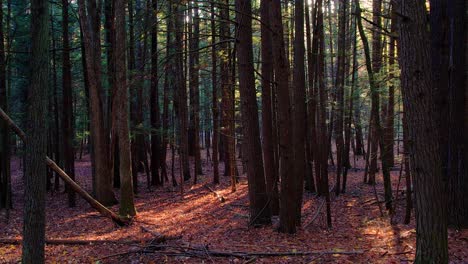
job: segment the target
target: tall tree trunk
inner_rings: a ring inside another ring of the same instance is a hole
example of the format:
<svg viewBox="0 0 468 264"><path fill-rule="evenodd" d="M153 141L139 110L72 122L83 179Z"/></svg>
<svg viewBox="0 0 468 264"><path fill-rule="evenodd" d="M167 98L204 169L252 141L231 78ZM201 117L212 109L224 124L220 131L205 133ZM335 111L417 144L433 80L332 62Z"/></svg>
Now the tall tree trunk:
<svg viewBox="0 0 468 264"><path fill-rule="evenodd" d="M4 121L0 121L0 209L4 208L8 210L10 209L12 204L11 199L11 184L10 161L10 138L8 126ZM6 111L8 111L8 92L6 78L6 63L4 39L3 24L3 12L0 12L0 107ZM0 0L0 7L3 6L2 0Z"/></svg>
<svg viewBox="0 0 468 264"><path fill-rule="evenodd" d="M415 198L416 226L416 254L415 263L448 263L447 230L447 210L440 149L440 142L438 136L438 128L434 118L437 112L433 90L433 82L431 78L431 60L429 34L427 30L427 13L424 1L400 1L398 10L399 16L399 53L401 70L401 83L404 107L408 125L408 150L411 161L411 172L413 179Z"/></svg>
<svg viewBox="0 0 468 264"><path fill-rule="evenodd" d="M254 70L252 62L253 58L252 27L252 9L250 0L236 0L235 5L237 13L236 18L238 34L238 53L237 51L239 74L239 80L244 138L247 148L244 153L246 154L244 158L247 164L247 172L249 192L250 210L250 225L262 225L271 223L271 214L268 205L268 196L266 192L266 187L264 175L258 118L258 109L256 97Z"/></svg>
<svg viewBox="0 0 468 264"><path fill-rule="evenodd" d="M370 119L369 130L371 134L370 141L370 151L369 155L370 159L369 172L369 184L376 184L375 175L378 169L378 150L379 138L376 127L381 124L377 124L380 119L380 113L379 109L380 105L380 96L378 92L371 98L371 106L372 118ZM382 0L373 0L372 5L373 15L372 19L373 23L372 40L372 70L374 74L378 74L380 72L382 64L382 44L380 31L381 25L381 18ZM376 89L379 89L380 85L376 82Z"/></svg>
<svg viewBox="0 0 468 264"><path fill-rule="evenodd" d="M167 19L166 48L167 46L166 57L168 58L167 65L165 70L163 103L162 145L161 166L161 178L167 179L167 166L166 161L167 151L167 147L170 140L169 129L169 115L173 112L169 108L169 87L175 87L174 86L175 82L174 73L174 51L175 49L173 40L174 34L174 16L168 16ZM173 9L173 5L172 0L168 0L167 9L168 7L168 13L172 13ZM175 97L175 89L173 88L172 91L173 102L177 100ZM172 182L173 186L177 186L177 182L175 180L172 176ZM175 107L175 104L173 103L173 108ZM171 142L171 148L173 145Z"/></svg>
<svg viewBox="0 0 468 264"><path fill-rule="evenodd" d="M183 177L185 181L191 179L189 166L188 147L188 124L187 101L187 97L186 84L184 75L183 58L183 35L184 13L180 10L181 0L177 0L173 2L173 9L175 16L175 53L176 51L175 60L175 85L177 93L177 107L179 127L180 132L178 133L180 141L179 144L179 150L181 161Z"/></svg>
<svg viewBox="0 0 468 264"><path fill-rule="evenodd" d="M223 143L223 147L225 167L225 176L229 176L231 179L232 190L235 191L235 141L233 132L234 130L234 110L232 104L234 99L232 95L232 86L229 63L231 59L231 54L228 41L230 37L229 6L229 0L223 0L220 12L220 17L222 21L220 23L220 48L223 55L220 61L220 79L222 95L221 130L221 136Z"/></svg>
<svg viewBox="0 0 468 264"><path fill-rule="evenodd" d="M300 227L301 219L301 214L305 173L306 167L306 158L305 154L306 134L305 120L307 119L305 97L306 99L305 82L305 52L304 29L304 0L295 0L295 24L294 50L293 85L294 89L293 94L293 146L294 176L293 174L294 181L292 181L295 187L294 196L295 194L294 204L290 205L295 207L296 225Z"/></svg>
<svg viewBox="0 0 468 264"><path fill-rule="evenodd" d="M269 5L270 7L270 23L272 30L272 41L274 60L274 65L277 88L278 112L279 145L280 159L280 173L281 183L280 206L280 226L279 231L287 233L296 233L296 209L294 205L295 201L295 193L294 176L290 174L293 170L293 152L291 147L292 139L292 134L290 130L292 126L291 118L291 110L289 90L289 64L286 57L286 52L283 31L283 27L281 19L281 4L279 0L271 0Z"/></svg>
<svg viewBox="0 0 468 264"><path fill-rule="evenodd" d="M356 12L358 29L359 31L364 48L366 67L369 79L369 83L371 95L371 119L373 122L375 132L373 140L379 142L381 155L383 177L384 181L385 203L387 209L392 210L392 199L391 181L389 168L387 162L388 160L386 156L388 154L385 150L384 143L383 131L380 123L379 104L378 86L377 86L374 75L374 70L370 56L370 51L368 41L363 28L361 16L361 12L360 5L358 0L355 1L356 7ZM375 178L374 181L369 180L371 184L375 184ZM370 165L372 171L372 161ZM376 154L378 152L372 152ZM369 177L371 179L371 173Z"/></svg>
<svg viewBox="0 0 468 264"><path fill-rule="evenodd" d="M325 79L325 43L323 17L322 5L322 0L318 0L317 9L317 33L319 40L319 53L317 74L318 82L319 99L317 127L319 142L325 142L325 144L321 144L319 150L319 165L320 177L321 195L325 196L327 217L327 225L330 229L332 227L331 212L331 206L329 190L328 171L328 154L330 148L327 143L328 141L326 121L326 109L327 103Z"/></svg>
<svg viewBox="0 0 468 264"><path fill-rule="evenodd" d="M340 0L338 8L339 16L338 39L338 48L336 84L336 98L337 102L335 111L336 115L335 126L335 136L337 151L337 159L336 182L335 191L336 195L339 195L341 191L341 179L344 163L344 142L343 133L344 111L344 96L345 74L345 60L346 38L346 25L347 21L346 8L346 0Z"/></svg>
<svg viewBox="0 0 468 264"><path fill-rule="evenodd" d="M191 34L190 41L189 71L190 105L190 117L189 136L191 139L189 143L189 153L193 154L195 163L194 183L196 183L198 174L203 174L201 165L200 144L200 106L199 73L200 67L199 63L200 57L198 52L200 39L200 22L198 5L195 1L192 7L189 2L190 16L193 20L193 24L189 24Z"/></svg>
<svg viewBox="0 0 468 264"><path fill-rule="evenodd" d="M219 129L218 112L217 81L217 62L216 45L215 47L216 39L215 11L215 4L213 1L211 4L211 22L212 46L211 53L212 75L212 104L213 126L212 152L213 170L213 184L219 184L219 170L218 149Z"/></svg>
<svg viewBox="0 0 468 264"><path fill-rule="evenodd" d="M115 16L115 53L116 85L116 105L120 108L115 112L117 115L117 129L119 140L119 147L121 186L120 215L127 217L136 215L136 211L134 205L131 157L128 114L128 92L126 70L126 58L125 45L126 41L125 22L125 0L114 0L115 8L114 7Z"/></svg>
<svg viewBox="0 0 468 264"><path fill-rule="evenodd" d="M89 107L91 137L93 150L95 178L95 194L98 201L105 205L111 205L117 203L112 188L112 179L109 155L109 141L108 132L105 126L102 98L101 71L100 33L99 9L95 0L78 0L80 22L82 26L86 59L86 71L89 88L89 93L90 109Z"/></svg>
<svg viewBox="0 0 468 264"><path fill-rule="evenodd" d="M63 137L63 154L65 171L73 181L75 179L74 158L74 149L73 145L74 135L73 121L74 123L73 110L73 98L72 81L70 55L69 32L68 0L62 0L62 21L63 61L62 65L63 99L63 119L62 123ZM67 188L68 196L68 203L70 207L75 207L75 193L71 188Z"/></svg>
<svg viewBox="0 0 468 264"><path fill-rule="evenodd" d="M44 251L45 241L45 211L46 177L46 166L44 162L44 157L46 156L47 140L47 124L46 120L48 99L49 59L49 12L48 1L44 0L31 0L31 17L32 51L30 59L31 69L31 84L28 90L28 98L27 121L26 133L33 136L28 141L26 145L25 158L25 173L24 177L25 191L23 237L22 262L27 264L34 263L44 263L45 257Z"/></svg>
<svg viewBox="0 0 468 264"><path fill-rule="evenodd" d="M390 82L388 94L388 100L386 108L385 129L384 128L385 138L385 148L386 156L388 159L387 163L390 167L394 167L394 120L395 110L394 112L395 104L395 88L393 80L395 77L393 73L395 71L396 41L396 36L390 37L389 52L389 61L388 61L390 73L389 76ZM391 26L391 32L396 32L397 28L397 21L396 14L392 11ZM393 3L391 9L395 9Z"/></svg>
<svg viewBox="0 0 468 264"><path fill-rule="evenodd" d="M449 70L449 107L450 125L448 164L448 202L449 224L453 225L459 228L468 228L468 141L468 120L465 119L468 115L468 99L464 93L468 96L466 68L467 58L465 57L467 53L466 43L467 39L466 27L466 1L460 0L449 1L450 38L449 55L450 59Z"/></svg>
<svg viewBox="0 0 468 264"><path fill-rule="evenodd" d="M306 144L307 161L305 179L306 184L305 188L312 192L316 192L316 186L314 180L314 170L313 165L317 156L317 140L316 119L317 97L316 88L314 85L316 80L315 76L316 72L317 37L315 33L313 38L311 26L316 24L316 10L314 6L312 9L312 22L310 18L310 10L308 0L305 3L305 19L307 42L306 40L307 56L307 74L308 80L307 113L307 125L311 129L307 129L306 136L307 140Z"/></svg>
<svg viewBox="0 0 468 264"><path fill-rule="evenodd" d="M270 208L273 215L278 215L279 211L278 188L278 171L276 170L277 166L275 163L274 150L275 146L273 140L273 107L272 94L274 82L273 67L273 56L270 27L269 5L268 1L261 1L261 17L262 21L261 28L261 49L262 71L262 123L263 155L266 183L266 189L269 196Z"/></svg>
<svg viewBox="0 0 468 264"><path fill-rule="evenodd" d="M162 185L163 180L160 177L159 170L161 162L161 133L160 114L159 103L158 70L158 21L157 16L158 0L151 0L152 4L151 29L151 80L150 103L151 112L150 115L152 132L151 137L151 185Z"/></svg>

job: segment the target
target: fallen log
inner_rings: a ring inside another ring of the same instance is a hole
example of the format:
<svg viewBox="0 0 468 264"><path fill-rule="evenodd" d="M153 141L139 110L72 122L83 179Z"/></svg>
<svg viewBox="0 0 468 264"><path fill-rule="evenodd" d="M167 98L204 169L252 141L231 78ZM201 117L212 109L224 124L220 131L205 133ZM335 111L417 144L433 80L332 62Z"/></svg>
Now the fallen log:
<svg viewBox="0 0 468 264"><path fill-rule="evenodd" d="M161 246L171 248L178 251L163 251L159 248L156 250L148 248L127 251L105 256L98 259L100 260L112 257L126 255L130 254L143 253L154 254L164 256L171 256L178 257L183 256L187 257L202 258L220 257L231 258L231 257L249 259L273 257L283 257L285 256L296 257L314 255L351 255L364 254L364 251L360 250L352 251L319 251L297 252L241 252L219 251L214 251L205 249L198 249L183 247L179 248L165 245Z"/></svg>
<svg viewBox="0 0 468 264"><path fill-rule="evenodd" d="M160 236L160 237L148 239L122 240L96 240L62 239L46 239L46 244L53 245L81 245L102 244L132 244L147 243L151 242L152 243L162 243L173 237ZM0 244L22 244L22 239L20 238L0 238Z"/></svg>
<svg viewBox="0 0 468 264"><path fill-rule="evenodd" d="M215 191L210 187L208 185L204 185L204 187L208 189L209 191L213 193L214 196L222 203L226 202L225 201L225 198L221 195Z"/></svg>
<svg viewBox="0 0 468 264"><path fill-rule="evenodd" d="M102 215L112 220L116 223L121 226L127 225L130 221L128 219L121 217L107 208L98 201L96 200L83 189L61 169L53 160L46 156L45 158L45 162L52 170L58 174L60 178L66 182L71 189L77 193ZM0 107L0 116L8 125L20 138L23 142L27 142L26 134L22 131L4 111Z"/></svg>

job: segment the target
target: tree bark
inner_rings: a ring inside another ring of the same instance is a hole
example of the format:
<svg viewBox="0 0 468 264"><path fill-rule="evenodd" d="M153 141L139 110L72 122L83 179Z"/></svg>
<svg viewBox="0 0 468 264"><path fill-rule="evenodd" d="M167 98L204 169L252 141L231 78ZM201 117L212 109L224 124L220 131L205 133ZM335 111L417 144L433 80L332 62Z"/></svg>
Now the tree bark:
<svg viewBox="0 0 468 264"><path fill-rule="evenodd" d="M177 112L178 114L180 147L179 149L181 161L183 177L185 181L189 180L191 178L190 173L188 153L188 124L187 101L187 97L186 84L184 75L183 58L183 34L184 14L180 8L182 1L180 0L173 1L173 8L175 16L175 53L176 51L175 60L175 85L177 93Z"/></svg>
<svg viewBox="0 0 468 264"><path fill-rule="evenodd" d="M47 0L31 0L31 18L32 50L30 63L31 65L31 84L28 90L28 96L27 121L26 133L34 136L27 140L25 155L25 171L24 178L25 190L23 240L23 244L22 263L44 263L45 257L44 249L45 243L45 205L46 183L46 167L43 159L46 155L47 147L47 124L46 120L48 100L49 72L49 5Z"/></svg>
<svg viewBox="0 0 468 264"><path fill-rule="evenodd" d="M74 135L74 131L73 124L74 120L73 113L73 101L72 78L71 71L69 35L68 25L69 21L68 10L68 0L62 0L62 15L63 19L62 23L63 59L62 70L63 80L63 119L62 123L63 137L63 151L65 171L73 181L75 179L74 158L74 154L75 154L73 145ZM75 192L69 188L67 189L68 195L68 201L69 207L75 207Z"/></svg>
<svg viewBox="0 0 468 264"><path fill-rule="evenodd" d="M258 108L256 98L255 81L253 63L252 22L252 8L250 0L236 0L235 4L236 10L236 18L238 34L238 49L237 56L238 60L237 64L239 69L239 84L241 100L242 119L245 144L243 145L247 147L245 151L246 156L243 157L247 165L247 170L250 206L250 225L262 225L271 223L271 214L268 205L268 197L266 193L266 187L264 175L258 118Z"/></svg>
<svg viewBox="0 0 468 264"><path fill-rule="evenodd" d="M117 116L117 129L119 140L119 150L120 166L121 196L119 214L125 217L135 216L136 212L134 204L133 189L131 155L128 116L128 92L126 70L126 58L125 45L126 41L125 22L125 0L114 0L115 8L114 7L115 16L115 53L116 85L116 104L118 108L115 112Z"/></svg>
<svg viewBox="0 0 468 264"><path fill-rule="evenodd" d="M150 103L151 112L150 116L152 132L151 135L151 185L162 185L163 181L160 177L159 171L160 165L163 161L161 159L161 129L159 101L158 68L158 25L159 27L157 16L158 0L152 0L151 21L152 21L151 34L151 80Z"/></svg>
<svg viewBox="0 0 468 264"><path fill-rule="evenodd" d="M4 121L0 121L0 209L6 208L8 212L12 205L11 196L11 184L10 161L10 136L8 130L8 125ZM0 12L0 107L8 111L8 92L6 78L6 63L4 39L3 22L3 14L4 13ZM0 0L0 6L2 6L2 0Z"/></svg>
<svg viewBox="0 0 468 264"><path fill-rule="evenodd" d="M261 18L262 22L261 27L261 44L262 76L262 120L263 158L265 171L266 185L267 192L269 196L270 208L273 215L278 215L279 211L278 188L278 174L276 162L274 158L274 150L275 146L273 140L273 108L272 93L274 84L273 65L273 56L270 27L269 6L269 1L261 1Z"/></svg>
<svg viewBox="0 0 468 264"><path fill-rule="evenodd" d="M78 0L79 12L79 16L83 34L86 59L86 71L89 88L89 93L90 109L89 107L91 137L93 150L95 178L94 184L95 186L95 194L98 201L105 205L112 205L116 203L116 199L112 189L112 179L109 155L109 141L108 132L105 126L102 99L102 95L100 53L100 36L99 9L95 0Z"/></svg>
<svg viewBox="0 0 468 264"><path fill-rule="evenodd" d="M399 52L401 71L401 83L404 107L408 125L408 150L411 161L411 172L413 179L415 197L416 229L417 234L415 263L448 263L447 234L447 211L445 190L443 180L442 166L438 128L434 118L437 113L431 77L431 61L429 35L427 28L427 13L424 1L398 1L399 25L399 42L400 48Z"/></svg>
<svg viewBox="0 0 468 264"><path fill-rule="evenodd" d="M211 51L212 77L212 105L213 127L212 151L213 171L213 184L219 184L219 169L218 150L219 128L218 112L217 81L217 56L216 52L217 50L215 45L216 41L216 36L215 13L215 4L213 1L211 4L211 19L212 47Z"/></svg>

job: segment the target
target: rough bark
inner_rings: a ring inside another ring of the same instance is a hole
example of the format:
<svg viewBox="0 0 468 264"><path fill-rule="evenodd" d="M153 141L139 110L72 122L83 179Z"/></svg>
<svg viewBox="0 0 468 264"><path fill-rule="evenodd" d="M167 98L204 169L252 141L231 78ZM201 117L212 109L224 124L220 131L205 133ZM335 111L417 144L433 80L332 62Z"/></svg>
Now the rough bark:
<svg viewBox="0 0 468 264"><path fill-rule="evenodd" d="M183 57L183 34L182 30L184 22L184 14L180 8L182 1L178 0L173 2L173 8L175 16L175 53L176 51L175 60L175 85L177 93L177 108L179 132L179 141L180 146L179 148L183 177L185 181L191 179L190 173L188 151L188 124L187 101L186 81L184 76Z"/></svg>
<svg viewBox="0 0 468 264"><path fill-rule="evenodd" d="M152 0L151 21L152 21L151 34L151 80L150 103L151 112L150 113L150 118L152 131L151 136L151 185L162 185L163 180L160 178L159 169L162 162L161 157L161 128L160 115L159 96L158 73L158 44L157 46L158 38L158 25L157 14L158 0Z"/></svg>
<svg viewBox="0 0 468 264"><path fill-rule="evenodd" d="M189 67L190 108L190 116L189 135L190 139L189 146L189 153L193 154L195 163L194 183L197 183L197 175L203 174L201 163L200 146L200 92L199 88L200 82L199 72L200 68L200 56L198 51L200 40L200 21L198 4L194 2L190 10L189 11L193 19L191 24L189 24L191 35L189 39L190 44Z"/></svg>
<svg viewBox="0 0 468 264"><path fill-rule="evenodd" d="M252 22L252 8L250 0L236 0L235 5L237 11L236 16L238 35L238 42L237 63L239 71L239 87L241 99L242 121L246 150L244 159L247 165L247 171L250 207L250 225L262 225L271 223L271 214L268 205L268 197L266 193L266 188L262 158L258 113L258 108L256 98L255 81L253 63Z"/></svg>
<svg viewBox="0 0 468 264"><path fill-rule="evenodd" d="M306 166L305 146L306 142L306 130L305 121L307 117L306 112L306 105L305 100L306 96L305 81L305 52L304 29L304 0L295 0L295 16L294 27L295 25L294 48L293 87L293 107L292 111L293 115L293 144L294 176L293 174L294 181L290 181L294 183L294 204L290 205L295 207L296 226L300 226L301 222L301 214L303 195L304 182Z"/></svg>
<svg viewBox="0 0 468 264"><path fill-rule="evenodd" d="M261 18L262 22L261 27L261 37L262 83L262 141L263 157L267 192L269 196L270 208L273 215L278 215L279 210L278 189L278 171L274 168L277 168L274 157L274 150L275 146L273 140L273 110L272 91L274 85L273 64L273 55L271 39L271 33L269 27L269 1L261 1Z"/></svg>
<svg viewBox="0 0 468 264"><path fill-rule="evenodd" d="M126 70L126 58L125 45L126 41L125 22L125 0L114 0L115 8L114 7L115 16L115 51L116 87L116 104L120 107L116 110L117 130L119 141L120 172L121 192L120 207L119 211L120 215L127 217L136 215L136 211L134 205L131 157L128 112L128 92Z"/></svg>
<svg viewBox="0 0 468 264"><path fill-rule="evenodd" d="M71 71L69 35L68 25L69 21L68 10L68 0L62 0L62 22L63 60L62 64L63 100L63 119L62 123L63 139L63 151L65 171L73 181L75 179L74 158L74 153L75 155L73 144L74 136L73 119L74 121L73 112L73 101L72 78ZM67 189L68 195L68 203L70 207L75 207L75 192L69 188Z"/></svg>
<svg viewBox="0 0 468 264"><path fill-rule="evenodd" d="M215 4L213 1L211 4L211 19L212 47L211 51L212 77L212 105L213 127L212 151L213 171L213 184L219 184L219 171L218 148L219 131L218 129L219 125L218 114L217 81L217 57L216 52L217 50L215 45L216 41L216 36L215 13Z"/></svg>
<svg viewBox="0 0 468 264"><path fill-rule="evenodd" d="M25 152L25 169L24 180L25 190L23 240L23 244L22 263L44 263L45 256L44 252L45 240L45 205L46 183L46 167L43 159L46 155L47 143L47 124L46 120L48 100L49 72L49 5L47 0L31 0L31 18L32 50L30 63L31 65L31 84L28 90L28 96L27 121L26 133L33 135L27 142Z"/></svg>
<svg viewBox="0 0 468 264"><path fill-rule="evenodd" d="M86 66L86 71L89 90L89 106L90 124L92 147L92 154L95 174L94 186L95 194L98 201L105 205L111 205L117 203L112 188L112 178L109 157L109 139L107 130L105 126L102 99L101 70L100 57L100 31L99 14L96 0L78 0L80 24L81 23L84 42Z"/></svg>
<svg viewBox="0 0 468 264"><path fill-rule="evenodd" d="M287 233L296 233L296 208L293 206L295 202L294 195L295 190L294 181L294 176L290 174L293 170L293 154L291 146L292 140L292 131L290 130L292 126L291 118L291 110L289 90L289 63L287 59L283 31L283 25L281 19L281 4L279 0L272 0L270 3L270 23L272 31L272 41L274 60L274 67L277 87L278 115L277 119L279 133L280 171L279 173L281 181L280 206L280 226L279 231Z"/></svg>
<svg viewBox="0 0 468 264"><path fill-rule="evenodd" d="M408 123L408 150L411 162L411 172L413 179L415 199L416 227L417 236L416 241L416 254L415 263L448 263L447 236L447 215L446 196L444 187L438 128L434 118L437 113L431 77L431 70L429 33L427 29L427 14L424 1L398 1L399 25L399 54L401 70L401 84L405 113Z"/></svg>
<svg viewBox="0 0 468 264"><path fill-rule="evenodd" d="M467 41L466 8L466 1L460 0L450 1L448 6L450 26L449 67L449 108L450 130L449 141L448 164L448 202L449 224L461 228L468 228L468 141L468 120L466 119L468 115L468 99L464 93L468 94L466 68L467 58L465 58L467 51L466 45Z"/></svg>
<svg viewBox="0 0 468 264"><path fill-rule="evenodd" d="M7 125L4 121L0 121L0 209L10 209L12 204L11 197L11 184L10 161L10 138ZM0 12L0 107L8 111L8 92L6 78L6 63L4 39L3 24L3 12ZM0 6L2 6L2 1L0 0Z"/></svg>
<svg viewBox="0 0 468 264"><path fill-rule="evenodd" d="M336 116L335 125L335 136L337 152L337 160L336 181L335 192L337 196L341 193L341 180L344 163L344 140L343 133L344 111L344 95L345 73L345 54L346 24L347 20L346 11L346 0L340 0L338 8L339 17L338 28L338 49L336 79L336 107L335 112Z"/></svg>

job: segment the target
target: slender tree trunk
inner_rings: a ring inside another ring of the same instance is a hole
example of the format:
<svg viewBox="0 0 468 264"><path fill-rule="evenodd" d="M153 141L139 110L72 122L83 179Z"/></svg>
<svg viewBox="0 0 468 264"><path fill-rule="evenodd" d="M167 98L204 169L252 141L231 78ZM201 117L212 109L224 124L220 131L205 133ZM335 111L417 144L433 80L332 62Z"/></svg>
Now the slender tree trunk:
<svg viewBox="0 0 468 264"><path fill-rule="evenodd" d="M159 170L161 162L161 125L160 120L159 97L158 74L158 25L157 15L158 1L156 0L152 0L151 30L151 80L150 103L151 112L150 115L152 131L151 138L151 185L162 185L163 180L160 177Z"/></svg>
<svg viewBox="0 0 468 264"><path fill-rule="evenodd" d="M411 161L411 172L413 179L415 198L416 228L416 254L415 263L448 263L447 228L447 211L445 190L443 180L442 164L437 125L434 118L438 114L433 93L433 82L431 78L431 60L429 34L427 30L427 13L424 1L398 1L399 25L399 37L402 92L405 112L408 124L408 150Z"/></svg>
<svg viewBox="0 0 468 264"><path fill-rule="evenodd" d="M189 24L190 39L189 72L190 105L190 116L189 135L190 139L189 146L189 152L194 158L195 164L194 183L196 183L198 174L203 174L201 165L200 144L200 92L199 87L200 83L199 72L200 65L199 64L200 56L198 51L200 39L200 22L198 5L195 1L192 6L189 2L190 16L193 19L191 24Z"/></svg>
<svg viewBox="0 0 468 264"><path fill-rule="evenodd" d="M339 17L338 40L338 48L336 84L336 98L337 102L335 111L336 115L335 126L335 136L337 151L337 160L336 181L335 192L337 196L341 193L341 179L344 163L344 142L343 133L344 111L344 96L345 74L345 70L346 28L347 17L346 13L346 0L340 0L338 8Z"/></svg>
<svg viewBox="0 0 468 264"><path fill-rule="evenodd" d="M461 228L468 228L468 132L468 96L466 68L467 58L466 59L467 50L466 45L467 41L466 8L466 1L457 0L455 1L449 1L448 7L450 24L449 69L449 102L450 130L449 141L448 164L448 202L449 224Z"/></svg>
<svg viewBox="0 0 468 264"><path fill-rule="evenodd" d="M213 184L219 184L219 171L218 148L219 131L218 126L218 112L217 81L217 62L216 45L215 47L216 39L215 11L215 4L213 1L211 4L211 22L212 46L211 53L212 75L212 104L213 126L212 152L213 170Z"/></svg>
<svg viewBox="0 0 468 264"><path fill-rule="evenodd" d="M95 183L95 194L98 201L105 205L111 205L117 203L112 188L111 164L109 158L109 141L108 132L105 126L102 98L101 71L100 54L100 26L99 17L100 19L99 9L95 0L78 0L80 22L82 26L86 59L86 71L89 88L89 96L90 106L89 104L91 138L93 150L92 151L94 159Z"/></svg>
<svg viewBox="0 0 468 264"><path fill-rule="evenodd" d="M44 263L45 259L44 249L45 243L45 205L46 183L46 166L43 159L46 155L47 143L47 124L46 120L48 99L49 57L49 12L48 1L44 0L31 0L31 18L32 50L30 63L31 65L31 84L28 90L28 98L27 121L26 133L33 136L28 141L26 145L25 158L25 173L24 177L25 189L23 239L22 263Z"/></svg>
<svg viewBox="0 0 468 264"><path fill-rule="evenodd" d="M11 184L10 161L10 138L8 126L4 121L0 121L0 209L6 208L8 212L12 205L11 198ZM4 39L3 22L3 12L0 12L0 107L6 111L8 111L8 93L6 75L6 63ZM2 0L0 0L0 7L3 6Z"/></svg>
<svg viewBox="0 0 468 264"><path fill-rule="evenodd" d="M279 211L278 188L277 182L278 182L277 166L275 163L274 150L275 146L273 140L273 112L272 91L274 83L273 66L273 55L271 37L271 33L269 27L269 23L270 19L269 14L269 1L261 1L261 17L262 21L261 30L261 49L262 71L262 123L263 155L267 192L269 196L270 208L273 215L278 215Z"/></svg>
<svg viewBox="0 0 468 264"><path fill-rule="evenodd" d="M74 157L74 148L73 146L74 134L73 121L74 123L73 110L73 101L72 78L71 71L69 35L68 30L69 25L68 6L68 0L62 0L62 21L63 61L62 65L63 99L63 119L62 123L63 137L63 152L65 172L69 175L72 180L75 180ZM71 188L67 188L68 196L68 203L70 207L75 207L75 193Z"/></svg>
<svg viewBox="0 0 468 264"><path fill-rule="evenodd" d="M114 0L115 8L114 7L115 16L115 52L116 86L116 104L120 108L115 112L117 115L117 129L119 140L119 147L121 186L121 192L120 209L119 211L120 215L127 217L136 215L136 212L134 204L133 189L131 157L128 112L128 92L126 70L126 58L125 45L126 41L125 22L125 0Z"/></svg>
<svg viewBox="0 0 468 264"><path fill-rule="evenodd" d="M316 189L314 180L313 169L314 157L316 154L316 131L315 127L316 119L315 115L316 113L316 103L314 82L315 68L312 46L312 40L311 23L315 23L315 10L313 10L313 22L311 22L309 4L307 0L305 3L305 22L306 30L307 66L308 89L307 94L307 120L306 125L311 128L306 130L306 162L305 189L315 193Z"/></svg>
<svg viewBox="0 0 468 264"><path fill-rule="evenodd" d="M317 73L318 71L318 85L319 95L318 118L317 122L319 142L326 142L320 145L319 154L320 159L319 166L321 183L322 195L325 196L327 217L327 225L330 229L332 227L331 212L331 206L329 190L328 171L328 155L330 147L326 144L327 140L326 111L327 102L325 80L325 43L322 4L322 0L318 0L317 11L317 34L319 38L319 56Z"/></svg>
<svg viewBox="0 0 468 264"><path fill-rule="evenodd" d="M296 215L295 198L294 191L295 193L294 176L290 174L293 170L293 154L291 146L292 131L290 130L292 126L291 118L291 110L289 90L289 64L287 60L283 31L283 27L281 19L281 4L279 0L271 0L269 5L270 7L270 23L272 30L272 41L274 60L274 65L277 88L278 112L279 145L280 159L280 173L281 183L280 206L280 226L279 231L287 233L296 233Z"/></svg>
<svg viewBox="0 0 468 264"><path fill-rule="evenodd" d="M296 212L296 225L300 227L301 221L301 214L306 163L306 151L305 147L306 141L306 131L305 120L307 119L305 97L306 99L305 78L305 52L304 29L304 0L295 0L295 22L294 53L293 82L294 86L293 97L293 138L294 182L293 182L295 190L294 192L295 198L294 204Z"/></svg>
<svg viewBox="0 0 468 264"><path fill-rule="evenodd" d="M250 210L250 224L255 225L262 225L271 223L271 214L268 205L268 196L266 192L266 188L262 158L262 154L260 138L260 132L258 120L258 109L256 97L254 70L252 62L253 58L252 27L252 9L250 0L236 0L235 5L237 11L236 16L238 35L238 50L237 54L238 58L239 77L239 81L244 138L247 148L244 153L246 154L244 158L247 164L247 171L249 192Z"/></svg>
<svg viewBox="0 0 468 264"><path fill-rule="evenodd" d="M188 151L188 124L187 101L186 82L185 82L183 62L183 34L182 30L184 22L184 14L180 11L181 0L178 0L172 3L175 16L175 53L176 51L175 60L175 74L177 97L178 102L177 103L178 116L180 135L179 149L184 179L186 181L191 178L190 173Z"/></svg>
<svg viewBox="0 0 468 264"><path fill-rule="evenodd" d="M366 63L366 67L369 78L369 83L372 103L371 104L371 119L373 122L375 130L375 138L372 140L379 142L381 155L383 177L384 181L384 185L385 199L386 208L391 212L392 208L392 199L391 181L389 168L387 162L388 160L386 156L388 154L385 150L384 143L384 137L382 128L380 122L380 115L378 110L379 106L378 86L377 85L374 76L374 69L371 62L370 55L369 46L368 41L363 28L361 17L361 12L360 5L358 0L355 1L356 9L357 23L362 42L363 42ZM373 183L371 180L372 173L369 177L370 184L375 184L375 176ZM370 165L372 171L372 160ZM377 152L373 152L373 153L377 154Z"/></svg>
<svg viewBox="0 0 468 264"><path fill-rule="evenodd" d="M393 84L393 80L395 77L393 73L396 69L395 70L396 42L396 37L392 36L390 39L389 52L389 61L388 61L390 73L389 76L390 82L388 94L388 99L386 112L385 127L384 131L385 135L385 152L387 153L386 157L389 158L387 162L390 167L394 167L394 134L395 96L395 87ZM392 11L391 30L392 32L396 32L397 28L397 21L396 14ZM394 10L393 3L391 9Z"/></svg>

